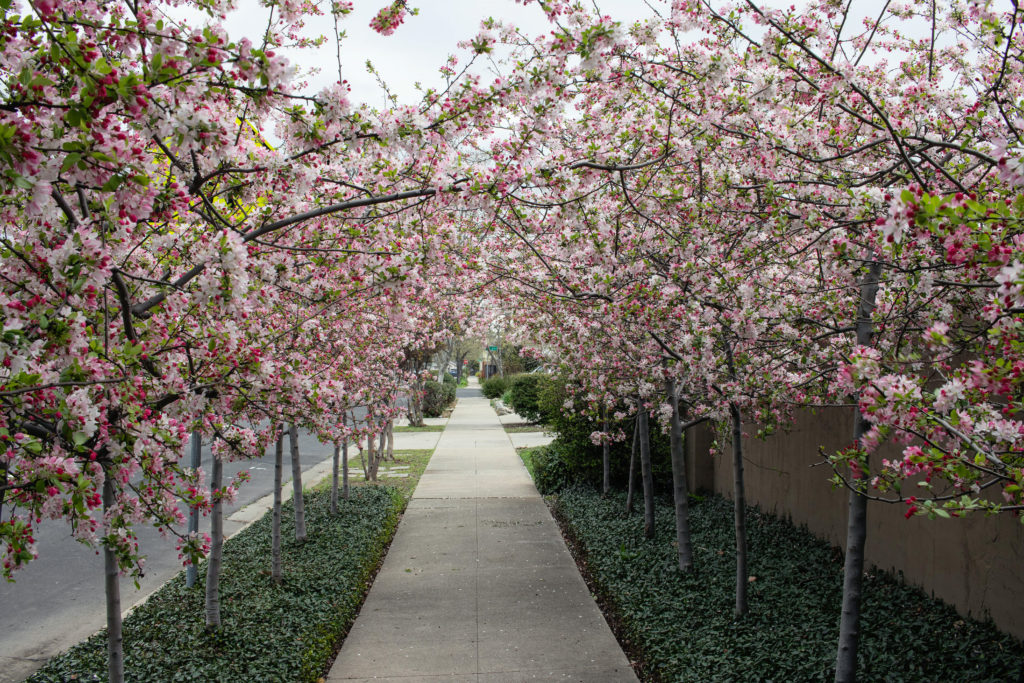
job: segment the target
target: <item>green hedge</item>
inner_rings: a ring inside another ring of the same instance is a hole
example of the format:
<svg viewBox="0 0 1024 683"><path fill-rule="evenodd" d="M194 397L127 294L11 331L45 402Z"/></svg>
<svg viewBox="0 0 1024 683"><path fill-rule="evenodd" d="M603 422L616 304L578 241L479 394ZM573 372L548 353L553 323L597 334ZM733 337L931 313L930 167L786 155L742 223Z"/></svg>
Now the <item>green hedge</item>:
<svg viewBox="0 0 1024 683"><path fill-rule="evenodd" d="M537 422L541 420L542 416L539 403L540 393L547 383L551 381L547 375L539 373L515 375L511 380L508 392L509 399L507 403L521 416L532 422Z"/></svg>
<svg viewBox="0 0 1024 683"><path fill-rule="evenodd" d="M313 682L325 674L337 647L355 619L375 570L395 530L404 502L394 487L353 487L351 500L340 500L338 516L329 514L329 490L306 494L308 541L296 545L290 503L286 504L282 527L284 580L279 587L270 579L270 513L225 543L221 584L222 630L209 635L204 628L205 564L199 567L199 582L187 590L182 572L131 613L124 623L126 681L210 681ZM32 683L106 680L106 631L102 632L51 660L28 680Z"/></svg>
<svg viewBox="0 0 1024 683"><path fill-rule="evenodd" d="M602 447L594 444L590 438L591 434L602 429L601 421L575 413L566 414L563 410L564 403L571 395L569 389L573 381L561 375L553 375L538 386L538 411L546 427L556 434L555 449L550 456L559 458L570 476L568 480L585 482L597 485L603 480ZM650 439L652 466L655 489L659 494L670 494L672 482L671 477L670 441L668 435L663 433L655 420L650 420ZM625 440L613 443L610 448L611 482L613 487L626 488L633 431L633 420L629 419L620 424L611 423L612 428L622 430L626 436ZM637 468L639 484L639 462Z"/></svg>
<svg viewBox="0 0 1024 683"><path fill-rule="evenodd" d="M573 487L558 495L555 513L582 551L595 588L619 619L620 638L632 644L652 679L667 681L821 681L832 680L842 592L842 559L838 550L789 523L752 508L748 510L750 565L750 615L738 620L733 617L735 575L732 502L713 496L690 505L696 571L685 577L676 572L672 506L662 503L657 506L658 536L652 541L643 540L641 515L623 517L624 498L618 494L604 499L593 489ZM960 617L954 609L885 574L874 571L866 574L859 657L858 681L1018 681L1024 646L988 624Z"/></svg>
<svg viewBox="0 0 1024 683"><path fill-rule="evenodd" d="M481 388L484 397L491 399L500 398L508 388L508 380L504 377L495 375L483 381Z"/></svg>
<svg viewBox="0 0 1024 683"><path fill-rule="evenodd" d="M445 409L452 405L456 399L456 386L453 378L451 382L446 381L442 383L434 380L427 380L425 383L425 391L423 401L423 413L425 417L441 417Z"/></svg>

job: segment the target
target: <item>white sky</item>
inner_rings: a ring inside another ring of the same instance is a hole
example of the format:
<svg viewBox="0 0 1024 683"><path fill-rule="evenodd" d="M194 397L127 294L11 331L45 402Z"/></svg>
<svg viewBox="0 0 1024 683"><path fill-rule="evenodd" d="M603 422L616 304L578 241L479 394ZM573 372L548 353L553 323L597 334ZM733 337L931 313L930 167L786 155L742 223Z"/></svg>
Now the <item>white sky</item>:
<svg viewBox="0 0 1024 683"><path fill-rule="evenodd" d="M352 87L351 100L382 108L384 100L377 82L367 71L365 63L369 59L401 102L410 103L420 100L413 85L418 81L425 87L442 85L443 81L438 71L450 54L458 55L460 65L468 61L468 54L456 48L459 41L472 38L480 29L481 21L491 16L513 23L531 37L550 31L546 16L535 3L525 7L510 0L410 0L409 6L419 8L418 16L406 16L405 22L390 36L382 36L369 28L370 20L391 0L354 0L354 10L342 20L341 27L347 34L342 44L343 76ZM229 15L226 25L229 35L234 41L246 35L258 46L266 25L267 11L254 0L238 0L239 10ZM330 41L315 54L303 54L293 61L305 67L319 66L323 71L309 83L309 91L316 92L337 80L337 63L334 40ZM597 3L602 12L628 24L642 17L650 16L650 11L643 0L601 0ZM333 35L333 22L328 14L319 26L309 25L310 33ZM667 8L666 0L650 0L661 9Z"/></svg>
<svg viewBox="0 0 1024 683"><path fill-rule="evenodd" d="M418 16L408 16L391 36L381 36L369 28L370 20L392 0L353 0L354 10L342 20L341 27L347 34L342 44L343 76L353 88L349 99L355 104L364 102L376 107L385 107L385 98L375 79L367 73L366 61L370 60L401 103L416 103L421 98L413 84L420 82L424 87L441 86L443 82L438 70L450 54L457 54L461 66L469 60L468 52L457 48L457 42L473 37L480 29L480 22L490 16L512 22L530 37L552 30L536 1L527 6L508 0L409 0L409 6L419 8ZM289 53L289 58L301 68L320 67L320 74L311 78L306 92L312 95L337 80L338 73L333 20L327 15L316 25L307 26L309 35L324 34L330 38L319 50L305 50ZM238 10L229 15L226 26L233 41L247 35L256 46L261 43L269 12L256 0L237 0ZM668 12L669 0L583 0L628 26L637 20L651 15L651 5L663 13ZM844 36L861 31L863 18L876 18L885 0L854 0ZM765 6L784 7L803 4L808 0L760 0ZM921 33L926 27L903 25L904 34ZM1009 5L1008 0L995 0L994 9L1002 9ZM722 5L726 0L719 0L713 4Z"/></svg>

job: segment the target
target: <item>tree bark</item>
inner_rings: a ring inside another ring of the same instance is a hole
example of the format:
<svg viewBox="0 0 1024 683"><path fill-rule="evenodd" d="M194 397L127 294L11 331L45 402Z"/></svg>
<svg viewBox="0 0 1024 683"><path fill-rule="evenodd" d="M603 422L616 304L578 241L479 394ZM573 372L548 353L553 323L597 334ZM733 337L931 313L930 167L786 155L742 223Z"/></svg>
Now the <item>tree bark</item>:
<svg viewBox="0 0 1024 683"><path fill-rule="evenodd" d="M376 482L378 469L377 462L377 456L375 452L375 444L376 434L371 432L367 436L367 472L366 477L368 481Z"/></svg>
<svg viewBox="0 0 1024 683"><path fill-rule="evenodd" d="M336 442L334 446L332 461L332 476L330 496L330 508L332 514L337 514L338 510L340 452L340 445Z"/></svg>
<svg viewBox="0 0 1024 683"><path fill-rule="evenodd" d="M857 652L859 641L859 627L866 537L867 499L858 489L860 484L869 478L866 465L855 478L848 497L848 521L844 576L843 597L837 654L835 678L836 683L848 683L856 680ZM862 346L871 346L873 333L871 316L876 304L876 299L882 268L881 262L872 261L861 283L856 325L857 343ZM855 408L853 435L857 446L869 427L859 410Z"/></svg>
<svg viewBox="0 0 1024 683"><path fill-rule="evenodd" d="M107 622L108 678L111 683L124 683L124 666L121 606L119 587L119 574L116 555L111 547L104 547L104 564ZM109 511L114 504L115 493L111 470L106 469L102 495L104 512Z"/></svg>
<svg viewBox="0 0 1024 683"><path fill-rule="evenodd" d="M602 467L603 475L602 496L607 497L610 492L610 449L608 429L608 422L607 409L606 407L603 421L604 437L602 447Z"/></svg>
<svg viewBox="0 0 1024 683"><path fill-rule="evenodd" d="M274 489L272 520L272 580L279 585L283 577L282 569L281 546L282 500L282 496L284 433L280 425L277 430L277 437L275 443Z"/></svg>
<svg viewBox="0 0 1024 683"><path fill-rule="evenodd" d="M410 387L410 395L408 401L408 414L410 426L416 427L420 427L424 426L422 405L424 390L423 382L420 376L420 365L417 361L414 366L414 379Z"/></svg>
<svg viewBox="0 0 1024 683"><path fill-rule="evenodd" d="M677 557L679 570L686 573L692 569L693 561L692 545L690 535L688 503L689 499L682 431L679 410L679 403L674 380L668 379L666 388L672 409L670 431L670 443L677 544Z"/></svg>
<svg viewBox="0 0 1024 683"><path fill-rule="evenodd" d="M641 471L644 496L644 534L647 539L655 538L655 526L652 468L650 450L648 415L645 407L641 405L638 416Z"/></svg>
<svg viewBox="0 0 1024 683"><path fill-rule="evenodd" d="M197 430L193 430L190 440L190 465L193 470L198 470L201 466L201 433ZM198 534L200 512L196 507L192 507L190 511L187 530L189 534ZM186 570L186 587L191 588L196 583L197 577L197 568L195 563L190 563Z"/></svg>
<svg viewBox="0 0 1024 683"><path fill-rule="evenodd" d="M745 492L743 468L742 431L742 417L738 406L730 401L730 412L732 425L734 490L734 522L735 532L736 578L735 613L738 618L748 613L747 589L748 583L746 518L745 513Z"/></svg>
<svg viewBox="0 0 1024 683"><path fill-rule="evenodd" d="M387 457L389 461L394 461L394 419L390 419L387 424Z"/></svg>
<svg viewBox="0 0 1024 683"><path fill-rule="evenodd" d="M219 583L223 543L223 505L220 491L223 485L223 464L220 458L214 455L212 464L211 491L215 497L211 517L211 549L207 567L205 602L206 626L207 630L215 630L221 627L221 617L219 597Z"/></svg>
<svg viewBox="0 0 1024 683"><path fill-rule="evenodd" d="M638 450L639 418L634 421L634 432L632 442L629 467L626 504L625 509L627 515L632 514L634 510L633 502L634 498L636 473L637 453Z"/></svg>
<svg viewBox="0 0 1024 683"><path fill-rule="evenodd" d="M302 483L302 472L301 468L297 426L293 421L289 428L289 436L291 451L291 460L293 491L293 499L295 522L295 537L297 542L304 542L307 536L304 512L304 503Z"/></svg>
<svg viewBox="0 0 1024 683"><path fill-rule="evenodd" d="M343 471L342 496L345 500L349 500L349 442L347 434L342 441L342 465ZM353 418L353 427L355 423L354 415Z"/></svg>

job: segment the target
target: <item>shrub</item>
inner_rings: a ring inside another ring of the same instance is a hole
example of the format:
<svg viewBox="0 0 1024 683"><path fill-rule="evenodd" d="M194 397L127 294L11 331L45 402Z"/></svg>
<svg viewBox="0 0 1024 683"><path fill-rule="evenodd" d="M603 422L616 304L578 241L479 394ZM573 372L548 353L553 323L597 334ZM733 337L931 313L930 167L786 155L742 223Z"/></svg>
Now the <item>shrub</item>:
<svg viewBox="0 0 1024 683"><path fill-rule="evenodd" d="M453 381L450 383L446 382L442 383L434 380L427 380L424 384L423 413L425 417L441 417L445 409L449 407L456 400L456 387Z"/></svg>
<svg viewBox="0 0 1024 683"><path fill-rule="evenodd" d="M590 434L603 428L598 420L575 412L567 414L563 411L563 404L571 395L568 388L572 381L562 376L548 376L538 387L538 412L541 419L556 436L554 444L558 446L552 457L557 457L564 461L564 465L572 474L571 481L581 481L596 484L602 480L602 448L591 441ZM660 492L671 492L671 466L668 435L662 433L657 423L652 420L650 430L651 454L655 488ZM616 426L626 433L626 440L611 444L610 454L612 486L624 487L627 481L632 440L633 421L629 420ZM639 477L639 462L636 470Z"/></svg>
<svg viewBox="0 0 1024 683"><path fill-rule="evenodd" d="M541 420L540 399L540 393L543 387L550 381L547 375L536 373L516 375L511 381L508 404L521 416L532 422L537 422Z"/></svg>
<svg viewBox="0 0 1024 683"><path fill-rule="evenodd" d="M642 515L623 516L623 496L616 494L604 500L594 489L579 487L562 490L554 512L582 552L594 590L619 622L619 637L637 650L631 655L645 662L650 678L667 681L813 681L832 680L841 603L843 563L841 553L805 530L753 508L748 508L750 567L750 613L738 621L733 615L735 576L732 502L714 495L691 503L690 516L696 571L682 576L676 569L672 505L656 505L658 536L652 540L644 540ZM874 569L866 575L857 679L868 681L987 681L1016 680L1024 653L1024 646L991 626L959 616L954 609Z"/></svg>
<svg viewBox="0 0 1024 683"><path fill-rule="evenodd" d="M457 384L455 377L448 372L442 373L442 383L447 385L449 384L453 386Z"/></svg>
<svg viewBox="0 0 1024 683"><path fill-rule="evenodd" d="M481 388L482 392L485 397L491 399L500 398L507 388L507 378L499 376L493 376L483 381Z"/></svg>
<svg viewBox="0 0 1024 683"><path fill-rule="evenodd" d="M578 481L579 474L570 467L560 452L560 446L556 443L533 449L530 456L530 463L529 468L539 494L546 495L556 493Z"/></svg>
<svg viewBox="0 0 1024 683"><path fill-rule="evenodd" d="M309 538L304 544L283 540L284 581L278 587L270 578L271 513L226 542L223 553L221 606L223 626L218 632L206 633L204 615L205 566L200 564L196 586L186 589L183 572L159 589L123 621L126 681L293 681L312 682L325 675L336 648L353 623L379 561L395 530L404 502L395 488L354 487L351 499L339 501L339 515L330 514L329 491L307 492L306 509ZM106 631L100 633L52 659L29 679L32 683L107 680ZM294 539L289 501L283 516L282 539Z"/></svg>

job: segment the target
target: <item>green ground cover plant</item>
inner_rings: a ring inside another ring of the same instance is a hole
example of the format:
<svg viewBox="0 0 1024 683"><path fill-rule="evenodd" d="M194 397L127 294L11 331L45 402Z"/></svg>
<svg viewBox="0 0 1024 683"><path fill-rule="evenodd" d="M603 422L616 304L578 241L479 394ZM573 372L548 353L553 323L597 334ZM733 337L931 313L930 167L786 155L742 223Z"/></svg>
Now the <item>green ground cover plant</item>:
<svg viewBox="0 0 1024 683"><path fill-rule="evenodd" d="M617 493L605 499L590 487L574 486L560 492L552 505L557 518L586 565L593 590L600 597L631 657L643 661L646 681L832 681L842 590L842 560L839 551L800 528L753 508L748 509L750 552L750 615L738 621L733 617L734 565L731 501L712 496L692 500L690 508L696 571L685 577L676 572L672 506L665 500L657 506L658 537L650 541L643 540L641 515L624 516L624 495ZM952 608L885 573L873 571L866 575L858 669L859 681L969 681L973 682L1019 680L1024 645L988 624L963 618Z"/></svg>
<svg viewBox="0 0 1024 683"><path fill-rule="evenodd" d="M355 486L348 501L339 500L339 514L330 514L329 491L320 488L306 493L307 542L295 544L290 502L285 504L282 524L284 580L279 587L270 578L271 515L267 515L225 543L221 584L223 628L210 634L204 627L205 565L199 567L199 582L187 590L182 572L135 609L124 623L125 668L127 681L210 681L313 682L325 674L340 642L351 626L405 506L405 497L393 486ZM107 680L106 639L105 630L53 659L28 680L32 683Z"/></svg>

